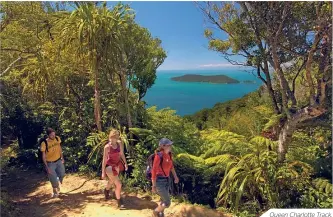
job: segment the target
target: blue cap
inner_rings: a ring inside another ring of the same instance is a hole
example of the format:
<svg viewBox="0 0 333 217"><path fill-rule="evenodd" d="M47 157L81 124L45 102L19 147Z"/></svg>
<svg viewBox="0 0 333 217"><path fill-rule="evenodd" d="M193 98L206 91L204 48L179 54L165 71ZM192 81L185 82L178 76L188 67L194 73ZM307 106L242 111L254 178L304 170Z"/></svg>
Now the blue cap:
<svg viewBox="0 0 333 217"><path fill-rule="evenodd" d="M165 145L171 145L174 143L172 141L166 138L162 138L159 142L159 144L160 146Z"/></svg>

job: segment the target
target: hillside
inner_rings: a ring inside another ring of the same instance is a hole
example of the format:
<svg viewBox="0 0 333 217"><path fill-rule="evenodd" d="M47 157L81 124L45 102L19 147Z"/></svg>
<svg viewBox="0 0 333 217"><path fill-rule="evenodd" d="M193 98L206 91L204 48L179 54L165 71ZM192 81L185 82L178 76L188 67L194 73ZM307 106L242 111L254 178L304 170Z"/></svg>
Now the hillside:
<svg viewBox="0 0 333 217"><path fill-rule="evenodd" d="M159 200L151 191L151 180L146 179L147 158L157 150L163 148L158 144L162 137L173 141L171 158L179 179L179 183L170 182L170 190L173 200L172 206L166 210L166 217L201 216L224 216L220 212L233 214L240 217L255 217L272 208L332 208L332 78L331 74L332 40L332 2L248 2L224 3L204 2L167 6L159 4L138 6L125 3L67 2L18 2L2 1L1 43L1 127L1 150L12 150L10 155L1 155L1 196L0 200L1 216L46 216L96 216L141 217L150 215ZM117 210L114 200L104 201L102 191L106 181L100 180L104 147L114 129L118 131L129 167L122 180L126 210ZM49 126L60 137L67 175L59 198L50 199L50 184L42 169L38 141L45 136L50 136ZM136 19L136 9L147 9L146 16L157 24L164 10L168 9L168 15L189 13L196 7L203 20L192 18L190 24L202 31L202 21L209 23L203 34L194 34L188 28L188 19L167 19L159 26L165 35ZM183 73L187 69L221 69L221 75L202 76L188 71L178 77L156 73L162 68L183 69L174 71ZM212 106L212 96L223 102L185 118L176 114L171 103L176 102L184 108L196 111L190 103L195 101L202 108ZM190 40L195 35L207 38L206 48L219 54L218 60L209 55L198 56L200 38ZM149 91L156 91L156 107L144 99ZM244 70L251 72L248 78L233 74ZM190 88L189 94L176 90L174 86ZM257 85L248 84L253 74ZM207 93L196 87L207 87ZM178 83L172 81L201 83ZM161 83L160 89L155 84Z"/></svg>
<svg viewBox="0 0 333 217"><path fill-rule="evenodd" d="M238 80L231 78L225 75L202 75L189 74L181 76L170 78L174 81L187 82L203 82L212 83L225 84L240 83Z"/></svg>

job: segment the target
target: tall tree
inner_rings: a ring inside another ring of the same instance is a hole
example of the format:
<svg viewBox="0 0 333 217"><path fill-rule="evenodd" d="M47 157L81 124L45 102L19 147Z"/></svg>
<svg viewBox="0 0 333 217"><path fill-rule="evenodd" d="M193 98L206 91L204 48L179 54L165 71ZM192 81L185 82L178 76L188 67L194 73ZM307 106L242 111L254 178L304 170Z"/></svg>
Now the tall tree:
<svg viewBox="0 0 333 217"><path fill-rule="evenodd" d="M204 14L209 23L221 31L227 34L228 38L224 40L217 37L212 30L212 28L207 28L205 31L205 35L209 40L209 48L222 54L223 57L233 65L248 66L252 67L256 75L266 86L271 99L274 111L278 114L280 113L280 109L278 105L278 100L273 85L271 75L269 69L269 59L267 51L268 44L263 38L263 33L258 24L258 21L249 13L244 14L241 10L237 9L233 3L218 3L209 2L197 4ZM244 61L240 61L232 58L236 55L244 56ZM244 4L241 3L245 12L247 9Z"/></svg>
<svg viewBox="0 0 333 217"><path fill-rule="evenodd" d="M156 72L157 68L161 65L166 57L166 54L161 45L161 40L157 38L153 38L148 30L136 24L132 24L129 30L128 35L127 42L125 45L125 51L128 58L128 64L127 69L129 77L130 84L138 91L139 96L138 100L141 100L145 95L147 91L154 83L156 79Z"/></svg>
<svg viewBox="0 0 333 217"><path fill-rule="evenodd" d="M166 53L161 46L161 41L157 38L153 38L147 29L141 27L132 20L134 19L130 19L122 26L118 30L119 37L115 42L116 51L114 55L116 64L115 70L119 77L122 89L122 93L127 112L127 120L130 129L133 125L131 118L131 111L129 103L129 93L131 86L138 91L138 100L141 100L145 95L147 90L154 84L156 77L156 70L163 62L166 57Z"/></svg>
<svg viewBox="0 0 333 217"><path fill-rule="evenodd" d="M297 127L298 123L321 116L328 110L324 103L327 99L327 90L331 80L329 73L331 69L330 65L331 53L327 46L331 46L331 2L311 2L307 3L285 2L239 2L240 7L232 3L209 3L198 4L205 16L213 25L226 34L227 38L223 40L215 37L212 30L206 30L205 34L209 41L210 48L223 54L226 59L233 64L256 67L258 76L266 85L271 98L273 107L276 113L282 113L281 118L274 127L279 143L278 149L280 162L284 161L292 134ZM295 81L301 73L305 73L309 94L309 102L305 105L300 105L295 96ZM288 81L287 76L286 64L295 66L297 72L292 81ZM275 90L272 88L274 84L270 75L269 67L273 67L276 78ZM246 61L241 63L232 59L235 54L245 57ZM281 109L277 105L276 91L282 96ZM262 70L265 75L265 79L260 75ZM298 64L300 58L304 64Z"/></svg>
<svg viewBox="0 0 333 217"><path fill-rule="evenodd" d="M94 88L94 111L95 121L98 131L102 131L101 114L100 84L100 76L102 64L101 63L103 58L106 58L106 46L111 44L117 37L117 31L120 25L124 25L123 22L125 22L127 14L127 9L125 9L121 6L117 6L112 10L108 9L105 3L101 6L99 6L91 2L83 2L81 3L76 3L76 8L70 16L67 24L63 30L63 35L67 42L70 43L74 40L79 40L80 46L78 50L78 54L83 54L88 53L89 58L88 59L91 73L93 78Z"/></svg>

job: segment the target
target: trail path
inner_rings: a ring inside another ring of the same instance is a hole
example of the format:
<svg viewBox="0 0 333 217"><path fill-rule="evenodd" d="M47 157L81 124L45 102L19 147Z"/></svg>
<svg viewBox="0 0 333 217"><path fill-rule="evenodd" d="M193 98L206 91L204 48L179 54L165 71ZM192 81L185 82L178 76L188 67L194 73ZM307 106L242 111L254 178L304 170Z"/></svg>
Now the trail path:
<svg viewBox="0 0 333 217"><path fill-rule="evenodd" d="M106 181L94 179L90 179L74 174L67 175L61 188L61 193L59 198L51 198L51 187L44 173L38 173L34 171L18 171L2 175L2 180L1 184L2 190L6 191L14 204L19 211L19 216L30 217L103 217L150 217L153 209L157 206L158 200L147 200L146 197L132 193L123 195L124 201L126 207L123 211L118 209L115 200L105 200L102 191ZM173 203L171 207L165 212L165 217L231 217L229 216L204 207L185 204L177 204Z"/></svg>

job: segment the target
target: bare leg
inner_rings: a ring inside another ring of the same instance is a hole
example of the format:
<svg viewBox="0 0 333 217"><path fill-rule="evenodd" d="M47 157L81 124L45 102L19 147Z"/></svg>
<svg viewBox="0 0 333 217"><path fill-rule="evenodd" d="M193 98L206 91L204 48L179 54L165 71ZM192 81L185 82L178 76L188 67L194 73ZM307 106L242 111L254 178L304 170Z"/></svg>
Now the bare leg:
<svg viewBox="0 0 333 217"><path fill-rule="evenodd" d="M119 200L121 197L121 189L122 185L120 180L118 176L114 176L112 169L112 167L110 166L106 168L106 173L109 179L106 190L109 190L111 187L113 183L115 186L115 195L117 200Z"/></svg>
<svg viewBox="0 0 333 217"><path fill-rule="evenodd" d="M164 212L165 206L159 204L157 208L156 207L155 211L160 212Z"/></svg>
<svg viewBox="0 0 333 217"><path fill-rule="evenodd" d="M112 180L109 178L108 177L108 181L106 186L106 190L110 190L113 184L114 184Z"/></svg>
<svg viewBox="0 0 333 217"><path fill-rule="evenodd" d="M122 185L120 181L118 176L116 176L114 181L115 185L115 191L116 199L120 199L121 195L121 189Z"/></svg>

